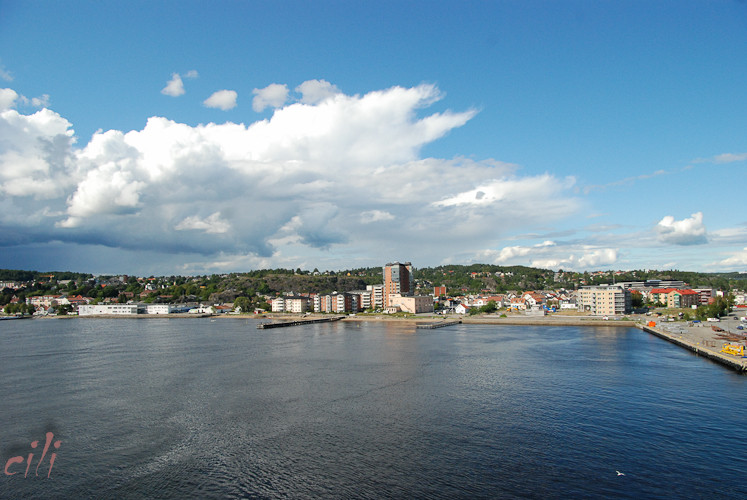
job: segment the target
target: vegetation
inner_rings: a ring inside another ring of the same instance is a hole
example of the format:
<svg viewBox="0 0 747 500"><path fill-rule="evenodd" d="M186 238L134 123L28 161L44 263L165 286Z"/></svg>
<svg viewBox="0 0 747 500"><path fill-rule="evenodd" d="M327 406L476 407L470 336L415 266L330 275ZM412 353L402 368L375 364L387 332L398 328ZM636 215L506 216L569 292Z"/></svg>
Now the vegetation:
<svg viewBox="0 0 747 500"><path fill-rule="evenodd" d="M0 269L0 281L14 282L22 286L18 289L0 289L0 308L10 305L14 295L20 303L30 296L53 294L88 297L97 302L111 300L123 303L129 301L184 303L190 302L235 303L245 311L250 311L255 307L268 308L267 299L285 292L304 293L327 293L360 290L383 281L381 266L338 271L268 269L218 275L192 276L131 277L127 276L94 276L86 273L29 271ZM583 285L610 284L623 281L643 281L648 279L681 280L695 288L706 287L728 291L745 286L747 275L735 273L700 273L671 270L667 271L583 272L556 271L519 266L503 266L483 264L449 265L415 269L416 294L431 294L434 286L446 286L449 295L484 293L505 293L511 291L573 289ZM698 318L723 314L723 306L712 305L697 311ZM495 303L478 308L475 312L494 312ZM642 298L634 296L634 306L642 306Z"/></svg>

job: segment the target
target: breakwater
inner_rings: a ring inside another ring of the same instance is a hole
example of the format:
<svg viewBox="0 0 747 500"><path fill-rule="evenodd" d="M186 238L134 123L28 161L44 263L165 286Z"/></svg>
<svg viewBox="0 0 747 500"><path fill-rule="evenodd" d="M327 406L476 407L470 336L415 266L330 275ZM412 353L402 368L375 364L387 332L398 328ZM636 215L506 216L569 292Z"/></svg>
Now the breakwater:
<svg viewBox="0 0 747 500"><path fill-rule="evenodd" d="M742 373L747 373L747 359L719 352L716 348L701 344L674 334L663 331L657 328L639 324L638 327L644 331L651 334L668 341L693 352L697 355L706 357L716 362Z"/></svg>
<svg viewBox="0 0 747 500"><path fill-rule="evenodd" d="M338 317L306 319L286 321L262 323L256 325L258 329L264 329L279 328L295 326L299 326L317 323L321 323L332 322L338 321L344 318L342 315Z"/></svg>
<svg viewBox="0 0 747 500"><path fill-rule="evenodd" d="M440 328L457 325L462 323L461 319L454 321L446 321L433 323L421 324L417 324L417 329L435 329Z"/></svg>

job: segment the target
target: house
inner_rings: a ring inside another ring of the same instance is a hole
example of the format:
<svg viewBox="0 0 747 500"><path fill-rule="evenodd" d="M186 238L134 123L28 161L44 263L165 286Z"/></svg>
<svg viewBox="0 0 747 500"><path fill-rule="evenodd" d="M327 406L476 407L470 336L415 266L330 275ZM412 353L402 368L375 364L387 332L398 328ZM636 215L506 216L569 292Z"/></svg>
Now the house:
<svg viewBox="0 0 747 500"><path fill-rule="evenodd" d="M459 304L454 308L454 312L457 314L468 314L471 308L471 307L465 304Z"/></svg>
<svg viewBox="0 0 747 500"><path fill-rule="evenodd" d="M521 298L517 297L515 298L511 298L507 306L508 310L523 311L527 309L527 303L523 297Z"/></svg>

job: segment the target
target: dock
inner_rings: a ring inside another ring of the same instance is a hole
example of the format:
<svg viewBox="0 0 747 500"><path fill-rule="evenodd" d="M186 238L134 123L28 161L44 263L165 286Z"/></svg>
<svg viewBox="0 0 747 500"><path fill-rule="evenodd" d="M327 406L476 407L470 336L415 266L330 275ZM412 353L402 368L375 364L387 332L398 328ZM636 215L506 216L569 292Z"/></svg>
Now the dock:
<svg viewBox="0 0 747 500"><path fill-rule="evenodd" d="M338 321L344 318L344 316L337 316L339 317L305 319L293 320L288 321L270 322L257 324L257 329L264 329L279 328L295 326L299 326L317 323L325 323Z"/></svg>
<svg viewBox="0 0 747 500"><path fill-rule="evenodd" d="M460 320L456 320L454 321L445 321L433 323L421 324L417 324L417 329L435 329L440 328L457 325L463 322Z"/></svg>
<svg viewBox="0 0 747 500"><path fill-rule="evenodd" d="M724 353L717 350L721 342L708 339L702 339L698 342L684 337L689 333L692 335L689 329L675 333L667 332L661 329L639 324L638 327L646 332L668 341L693 352L697 355L706 357L716 362L742 373L747 373L747 359L742 357Z"/></svg>

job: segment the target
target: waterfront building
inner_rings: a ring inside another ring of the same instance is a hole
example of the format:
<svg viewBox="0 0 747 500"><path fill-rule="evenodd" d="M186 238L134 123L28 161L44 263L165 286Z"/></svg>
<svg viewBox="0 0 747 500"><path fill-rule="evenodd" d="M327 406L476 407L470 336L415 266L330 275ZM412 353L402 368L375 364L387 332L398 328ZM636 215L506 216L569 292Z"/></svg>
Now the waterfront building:
<svg viewBox="0 0 747 500"><path fill-rule="evenodd" d="M95 315L103 315L107 314L114 315L134 315L141 314L146 312L146 306L143 304L100 304L94 305L88 304L78 305L78 316Z"/></svg>
<svg viewBox="0 0 747 500"><path fill-rule="evenodd" d="M431 296L404 296L400 294L389 294L389 301L387 309L398 309L401 311L416 314L434 312L433 299Z"/></svg>
<svg viewBox="0 0 747 500"><path fill-rule="evenodd" d="M454 312L457 314L468 314L471 307L465 304L459 304L454 308Z"/></svg>
<svg viewBox="0 0 747 500"><path fill-rule="evenodd" d="M303 313L309 310L310 303L313 304L313 299L301 296L284 296L273 299L271 302L271 308L272 312Z"/></svg>
<svg viewBox="0 0 747 500"><path fill-rule="evenodd" d="M629 313L631 309L631 295L630 290L619 286L605 285L598 286L584 286L579 290L577 300L577 307L579 312L585 312L595 315L604 316Z"/></svg>
<svg viewBox="0 0 747 500"><path fill-rule="evenodd" d="M384 309L384 284L378 284L376 285L367 285L367 290L370 290L372 294L372 304L375 309Z"/></svg>
<svg viewBox="0 0 747 500"><path fill-rule="evenodd" d="M270 302L271 307L271 311L274 312L285 312L285 297L278 297L274 299Z"/></svg>
<svg viewBox="0 0 747 500"><path fill-rule="evenodd" d="M173 312L174 306L170 304L147 304L145 313L150 314L169 314Z"/></svg>
<svg viewBox="0 0 747 500"><path fill-rule="evenodd" d="M396 262L386 264L383 269L384 283L384 301L388 303L388 296L395 294L403 296L412 296L414 293L414 278L412 264L408 262L403 263Z"/></svg>
<svg viewBox="0 0 747 500"><path fill-rule="evenodd" d="M367 290L354 291L350 293L357 296L358 304L358 310L365 310L373 308L373 292L369 286Z"/></svg>

